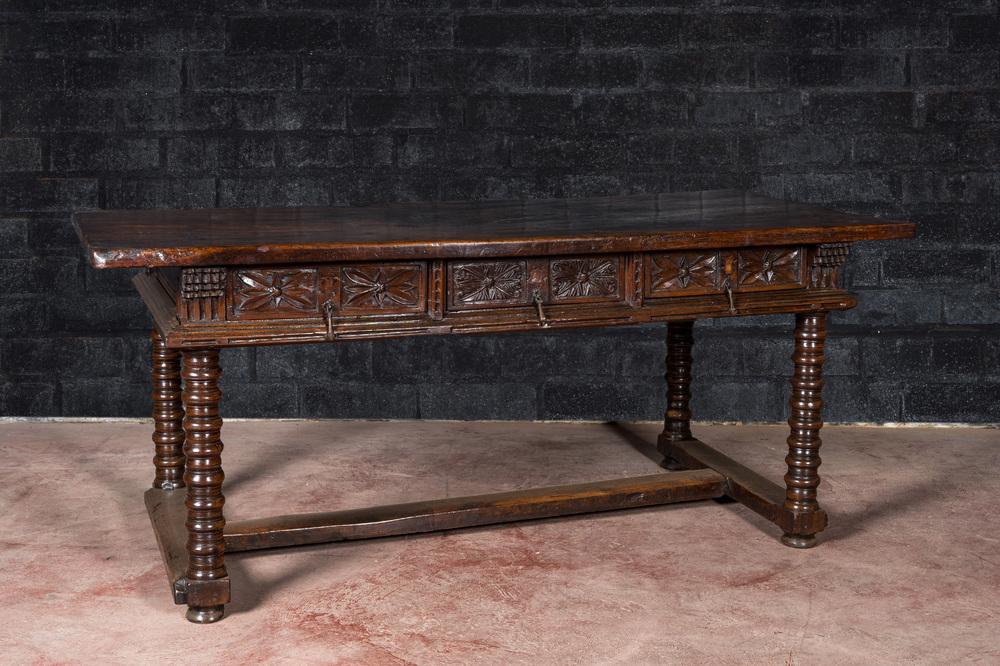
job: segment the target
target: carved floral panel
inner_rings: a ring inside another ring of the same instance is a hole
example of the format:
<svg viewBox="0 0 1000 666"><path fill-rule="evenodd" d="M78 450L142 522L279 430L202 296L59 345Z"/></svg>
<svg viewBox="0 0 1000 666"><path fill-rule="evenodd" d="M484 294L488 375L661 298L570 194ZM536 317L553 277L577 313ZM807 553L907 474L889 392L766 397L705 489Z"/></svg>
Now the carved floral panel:
<svg viewBox="0 0 1000 666"><path fill-rule="evenodd" d="M554 260L550 262L550 291L553 299L595 299L618 298L620 289L620 263L618 257L602 258L579 258Z"/></svg>
<svg viewBox="0 0 1000 666"><path fill-rule="evenodd" d="M768 248L740 251L738 264L739 272L739 286L771 286L797 284L801 283L802 263L802 254L797 246L796 248Z"/></svg>
<svg viewBox="0 0 1000 666"><path fill-rule="evenodd" d="M317 271L313 269L256 269L236 271L233 281L233 310L235 315L251 314L255 316L282 315L286 316L298 314L304 315L316 312L318 307Z"/></svg>
<svg viewBox="0 0 1000 666"><path fill-rule="evenodd" d="M650 259L650 293L657 293L687 290L709 290L721 288L721 268L718 252L678 252L674 253L652 255Z"/></svg>
<svg viewBox="0 0 1000 666"><path fill-rule="evenodd" d="M459 264L452 267L450 288L452 304L457 306L468 305L498 305L525 302L526 282L526 267L523 261L510 262L500 261L484 261Z"/></svg>
<svg viewBox="0 0 1000 666"><path fill-rule="evenodd" d="M382 264L344 267L341 270L341 310L419 311L423 309L422 264Z"/></svg>

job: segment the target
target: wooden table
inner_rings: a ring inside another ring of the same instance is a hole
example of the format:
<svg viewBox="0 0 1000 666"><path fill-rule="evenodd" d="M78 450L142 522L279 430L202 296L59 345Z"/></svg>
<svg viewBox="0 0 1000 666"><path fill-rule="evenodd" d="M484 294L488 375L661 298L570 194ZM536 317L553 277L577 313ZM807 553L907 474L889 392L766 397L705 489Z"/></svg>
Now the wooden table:
<svg viewBox="0 0 1000 666"><path fill-rule="evenodd" d="M838 283L850 242L913 237L914 225L851 215L734 191L587 199L233 210L87 211L74 215L78 231L95 267L145 268L133 281L152 314L155 480L145 499L177 604L188 604L187 619L201 623L220 621L231 593L224 558L226 552L402 534L729 496L780 526L786 546L810 548L828 520L817 499L826 314L857 303ZM346 511L295 515L226 523L223 514L219 347L345 341L418 335L484 333L634 324L667 321L666 351L667 407L658 447L669 471L640 477ZM694 319L794 312L795 318L791 412L785 487L778 486L691 437L689 409Z"/></svg>

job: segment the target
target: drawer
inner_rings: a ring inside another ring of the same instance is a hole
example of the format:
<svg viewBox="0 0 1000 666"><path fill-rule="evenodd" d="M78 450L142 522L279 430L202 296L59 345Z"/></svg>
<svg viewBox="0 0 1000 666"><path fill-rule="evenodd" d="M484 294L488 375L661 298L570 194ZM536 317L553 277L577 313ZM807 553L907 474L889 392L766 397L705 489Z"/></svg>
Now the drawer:
<svg viewBox="0 0 1000 666"><path fill-rule="evenodd" d="M242 268L229 271L227 286L227 316L229 320L282 319L322 316L324 307L332 307L334 311L346 316L374 313L395 314L425 312L427 305L427 266L425 262L396 262L392 263L367 263L293 267Z"/></svg>
<svg viewBox="0 0 1000 666"><path fill-rule="evenodd" d="M453 311L531 305L537 299L544 303L589 303L622 301L625 290L625 261L622 255L586 255L565 257L461 261L447 262L447 308Z"/></svg>
<svg viewBox="0 0 1000 666"><path fill-rule="evenodd" d="M779 247L739 250L705 250L646 254L644 261L645 295L653 298L673 295L715 293L725 292L727 284L736 292L795 287L805 284L804 251L802 247Z"/></svg>

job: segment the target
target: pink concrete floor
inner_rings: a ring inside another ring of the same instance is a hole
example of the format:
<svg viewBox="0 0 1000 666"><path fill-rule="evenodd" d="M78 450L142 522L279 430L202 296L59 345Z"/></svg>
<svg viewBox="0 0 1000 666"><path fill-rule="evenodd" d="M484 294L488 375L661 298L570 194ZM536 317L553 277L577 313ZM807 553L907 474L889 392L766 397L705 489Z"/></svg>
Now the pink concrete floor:
<svg viewBox="0 0 1000 666"><path fill-rule="evenodd" d="M185 622L182 606L174 606L141 498L151 479L150 425L137 423L0 423L0 662L7 664L715 664L1000 664L1000 562L996 510L1000 433L994 429L889 429L838 427L824 428L821 498L831 522L813 550L792 550L778 543L778 529L737 504L711 501L426 535L237 554L227 559L235 597L222 623L200 626ZM237 519L299 511L345 508L656 472L655 425L407 422L234 422L225 424L227 517ZM782 475L785 429L777 426L699 426L695 434L777 481Z"/></svg>

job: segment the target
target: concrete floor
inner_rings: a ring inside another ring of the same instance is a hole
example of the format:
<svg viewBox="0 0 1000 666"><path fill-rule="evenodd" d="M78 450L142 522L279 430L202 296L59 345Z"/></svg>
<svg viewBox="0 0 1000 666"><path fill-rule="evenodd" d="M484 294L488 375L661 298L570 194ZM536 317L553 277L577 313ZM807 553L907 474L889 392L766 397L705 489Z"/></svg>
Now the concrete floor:
<svg viewBox="0 0 1000 666"><path fill-rule="evenodd" d="M173 605L141 497L151 478L150 423L0 423L0 662L14 664L200 663L353 664L999 664L1000 564L996 511L1000 434L995 428L824 428L821 498L831 523L813 550L792 550L778 543L778 529L736 503L711 501L433 534L231 555L229 562L234 598L222 623L200 626L185 622L182 607ZM656 472L655 425L411 422L299 422L228 422L224 428L229 519L407 501ZM785 428L774 426L698 426L695 435L778 481L783 473Z"/></svg>

